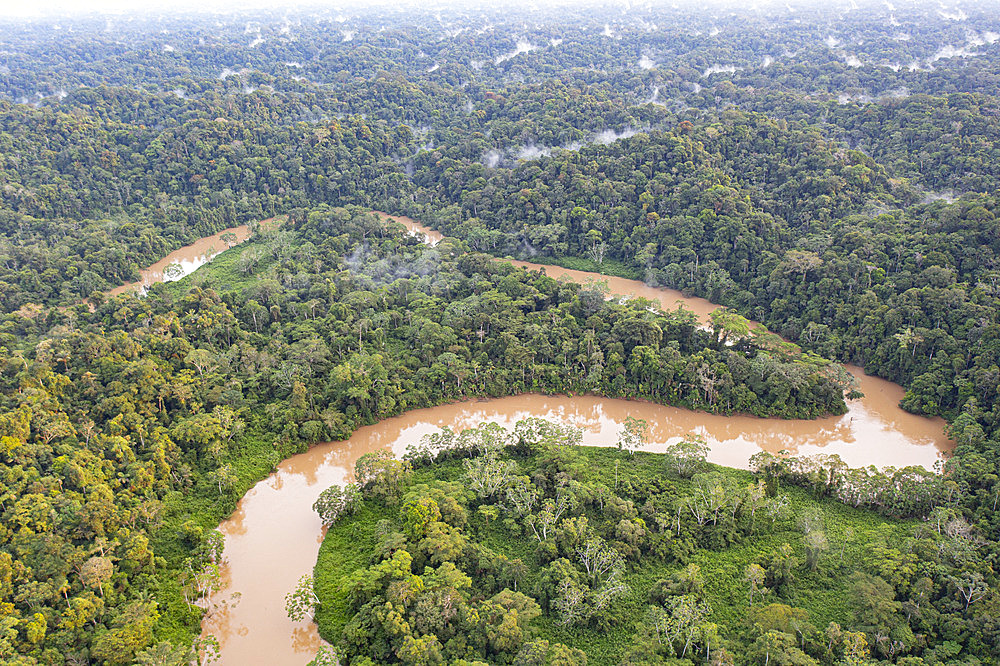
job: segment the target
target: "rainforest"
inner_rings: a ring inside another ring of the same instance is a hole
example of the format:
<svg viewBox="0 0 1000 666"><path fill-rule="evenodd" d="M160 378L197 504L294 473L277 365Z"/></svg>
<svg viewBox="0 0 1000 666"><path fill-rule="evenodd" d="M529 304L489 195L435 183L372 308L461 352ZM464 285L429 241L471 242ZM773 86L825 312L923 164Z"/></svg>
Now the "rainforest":
<svg viewBox="0 0 1000 666"><path fill-rule="evenodd" d="M31 665L341 664L345 665L990 664L1000 661L1000 312L1000 9L983 3L869 2L553 3L319 6L152 8L0 11L0 663Z"/></svg>

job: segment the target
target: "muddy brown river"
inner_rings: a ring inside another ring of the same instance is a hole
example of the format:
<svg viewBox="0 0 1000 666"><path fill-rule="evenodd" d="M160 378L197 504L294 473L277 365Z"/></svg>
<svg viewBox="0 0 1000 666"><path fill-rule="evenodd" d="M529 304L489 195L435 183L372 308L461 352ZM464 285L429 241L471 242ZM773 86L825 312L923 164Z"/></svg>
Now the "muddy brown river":
<svg viewBox="0 0 1000 666"><path fill-rule="evenodd" d="M224 251L247 240L252 235L248 224L221 230L215 234L201 238L193 243L172 252L159 261L140 271L142 276L139 281L126 283L110 290L108 295L113 296L135 290L143 291L154 283L182 279L213 259ZM274 218L258 223L263 227L274 224Z"/></svg>
<svg viewBox="0 0 1000 666"><path fill-rule="evenodd" d="M860 368L847 366L858 378L864 398L850 402L847 415L807 421L718 416L645 402L582 396L577 397L525 395L482 401L476 400L412 411L358 430L348 441L323 443L280 463L276 472L257 484L240 500L236 512L219 527L226 537L224 585L213 601L224 602L238 592L238 602L214 611L203 620L203 633L215 635L222 647L222 665L269 664L306 665L322 643L312 622L293 623L285 615L283 596L314 566L323 533L321 523L310 507L323 488L346 481L359 455L382 448L400 454L423 435L445 426L458 430L490 420L511 427L517 420L532 416L572 423L584 430L584 445L614 446L627 416L645 419L651 425L651 444L646 450L659 451L691 431L701 434L711 446L710 461L741 468L756 451L839 454L850 466L903 466L917 464L930 468L952 445L943 433L944 420L914 416L897 407L904 390L895 384L865 375ZM645 297L673 310L680 299L703 320L716 306L702 299L690 299L673 290L649 288L640 282L515 261L528 268L544 268L548 275L580 281L595 279L606 281L613 294ZM415 233L423 233L432 244L442 236L405 217L391 216Z"/></svg>

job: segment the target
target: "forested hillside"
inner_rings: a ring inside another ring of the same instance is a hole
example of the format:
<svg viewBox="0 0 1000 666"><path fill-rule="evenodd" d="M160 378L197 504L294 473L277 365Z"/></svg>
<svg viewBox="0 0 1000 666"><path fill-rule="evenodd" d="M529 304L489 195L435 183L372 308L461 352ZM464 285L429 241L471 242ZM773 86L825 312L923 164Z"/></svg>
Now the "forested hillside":
<svg viewBox="0 0 1000 666"><path fill-rule="evenodd" d="M290 454L401 412L464 398L539 392L640 398L706 412L800 419L843 413L854 385L840 363L853 363L905 387L904 409L946 419L957 448L942 469L848 470L838 461L762 460L756 472L771 502L787 487L793 510L774 519L774 539L807 553L800 516L817 512L858 532L849 557L783 564L726 550L759 539L754 502L738 501L710 527L674 500L749 484L747 474L699 466L712 489L645 458L609 515L591 493L564 520L591 520L597 537L641 580L616 625L612 600L580 620L584 639L556 627L556 577L582 582L569 523L533 544L498 486L493 496L452 493L469 453L419 461L409 489L380 495L365 487L357 516L389 521L363 543L381 548L370 572L409 553L411 582L435 591L402 598L400 571L317 611L330 641L375 604L400 603L414 648L382 618L338 647L346 663L582 663L578 648L600 663L994 663L998 655L1000 523L1000 149L1000 12L990 6L851 2L838 6L662 6L386 8L0 19L0 661L21 664L188 664L211 654L211 642L197 641L201 604L217 585L222 546L215 528L247 490ZM705 328L686 310L663 311L642 300L607 300L599 284L576 285L495 260L508 256L636 277L726 306ZM612 453L514 449L503 451L542 508L565 486L605 484ZM198 238L247 222L257 233L187 279L138 294L108 295L145 267ZM465 628L416 612L445 596L473 612L520 613L521 642L445 645ZM774 590L759 612L725 604L720 587L682 578L682 567L730 557L768 573L753 590ZM455 552L435 560L401 506L435 513L421 493L436 500L442 531L467 530ZM532 589L505 595L515 578L472 566L478 541L527 567ZM681 606L694 614L707 603L716 626L679 642L654 629ZM410 215L447 236L431 248L370 212ZM329 552L355 523L338 523L323 549ZM441 488L459 505L448 519L437 496ZM801 594L789 581L799 564L807 582ZM332 595L342 570L316 589Z"/></svg>

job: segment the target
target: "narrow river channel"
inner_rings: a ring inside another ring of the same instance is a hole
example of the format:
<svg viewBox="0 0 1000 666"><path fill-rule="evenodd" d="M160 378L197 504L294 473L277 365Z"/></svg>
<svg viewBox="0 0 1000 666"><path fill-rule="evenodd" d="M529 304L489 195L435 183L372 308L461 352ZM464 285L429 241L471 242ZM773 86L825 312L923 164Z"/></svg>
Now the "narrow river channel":
<svg viewBox="0 0 1000 666"><path fill-rule="evenodd" d="M902 466L920 464L929 469L953 445L943 434L944 420L914 416L897 407L904 390L893 383L865 375L860 368L847 366L858 378L865 397L850 403L847 415L807 421L718 416L645 402L588 397L523 395L490 400L475 400L413 411L358 430L348 441L322 443L279 464L277 471L257 484L241 500L235 513L219 526L226 538L223 588L213 600L224 603L237 594L238 600L214 611L203 622L203 633L215 635L222 647L222 665L268 664L301 666L312 658L321 641L312 622L292 623L285 615L283 598L302 575L312 571L323 534L321 523L310 507L323 488L346 481L358 456L382 448L401 455L408 444L446 425L458 430L491 421L508 426L529 415L567 422L584 429L584 445L613 446L628 415L644 419L651 424L651 451L660 451L689 432L701 433L711 446L710 461L741 468L756 451L839 454L849 466ZM704 321L716 306L703 299L686 298L678 291L648 287L640 282L524 262L512 262L530 269L543 269L552 277L584 281L591 279L606 281L612 294L646 297L672 310L680 300ZM432 244L442 237L409 218L391 216L414 233L423 233Z"/></svg>
<svg viewBox="0 0 1000 666"><path fill-rule="evenodd" d="M159 261L140 271L141 277L140 281L126 283L110 290L108 295L113 296L136 290L143 291L153 284L159 282L167 282L182 279L213 259L221 253L231 247L242 243L252 235L250 225L241 225L220 231L214 234L199 239L193 243L182 247L170 253ZM272 218L258 223L262 228L272 225L276 219Z"/></svg>

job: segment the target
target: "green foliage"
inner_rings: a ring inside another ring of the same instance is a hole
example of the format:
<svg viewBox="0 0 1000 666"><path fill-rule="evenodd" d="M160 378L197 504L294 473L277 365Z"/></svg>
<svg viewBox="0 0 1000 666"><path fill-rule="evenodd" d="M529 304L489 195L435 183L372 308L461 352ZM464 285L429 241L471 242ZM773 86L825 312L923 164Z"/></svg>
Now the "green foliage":
<svg viewBox="0 0 1000 666"><path fill-rule="evenodd" d="M285 606L288 617L297 622L307 617L313 617L319 601L314 591L314 582L312 577L307 575L300 578L295 589L285 596Z"/></svg>
<svg viewBox="0 0 1000 666"><path fill-rule="evenodd" d="M401 512L401 521L403 525L403 531L410 540L418 541L426 535L429 525L440 520L441 513L435 500L428 497L408 501L403 505Z"/></svg>
<svg viewBox="0 0 1000 666"><path fill-rule="evenodd" d="M360 493L357 484L348 484L343 487L337 485L329 487L320 493L312 508L320 517L324 524L328 525L332 524L345 515L349 515L356 510L360 497Z"/></svg>
<svg viewBox="0 0 1000 666"><path fill-rule="evenodd" d="M555 440L527 452L513 436L506 448L472 455L513 462L529 477L511 476L506 501L495 505L452 482L466 476L464 461L447 448L414 466L412 479L405 484L401 511L392 514L376 497L362 501L358 513L333 525L325 538L316 568L320 631L348 660L364 657L383 663L401 663L414 649L452 659L453 650L473 648L476 658L491 663L542 663L558 654L570 664L581 663L581 654L552 647L560 642L583 652L589 664L646 663L708 655L725 660L735 653L754 660L804 664L904 654L932 653L940 643L914 644L916 632L948 617L946 609L965 604L951 576L962 567L945 554L949 538L918 523L896 522L791 485L782 496L785 513L769 518L763 478L701 462L703 471L692 478L661 473L665 464L674 465L666 455L573 447ZM429 530L440 522L432 494L451 487L462 510L455 527L433 539L460 538L458 547L427 550ZM957 596L932 600L925 590L950 587ZM908 564L917 552L927 564L919 572ZM526 493L523 483L531 484L534 500L511 500ZM473 618L491 614L488 633ZM619 462L619 491L609 491ZM917 582L933 568L934 583ZM971 576L960 584L970 591L977 583ZM893 572L892 585L881 578L880 571ZM507 614L516 606L520 622ZM553 456L564 462L552 467Z"/></svg>
<svg viewBox="0 0 1000 666"><path fill-rule="evenodd" d="M675 446L649 475L639 452L615 475L557 485L552 466L577 467L572 457L539 459L565 440L558 427L523 426L515 460L483 459L478 448L497 433L452 443L445 436L414 454L415 464L444 452L453 477L416 482L406 463L375 457L358 471L365 498L348 520L381 557L407 549L416 566L439 569L479 545L495 620L504 631L471 633L479 650L519 641L500 583L539 592L541 639L526 638L524 660L577 663L579 645L600 660L630 652L636 664L668 658L666 645L613 623L593 575L574 577L579 549L599 538L622 557L624 626L645 613L650 589L664 614L670 592L697 593L678 573L700 565L712 616L741 659L794 663L882 660L935 663L989 658L998 641L995 561L1000 541L1000 348L998 342L998 144L995 10L977 6L959 14L870 5L847 12L823 7L786 17L735 12L723 18L684 7L591 8L583 18L560 10L469 9L447 28L424 8L352 13L349 43L320 16L154 17L118 22L79 18L68 31L41 21L6 26L0 126L0 661L191 661L201 612L194 603L217 585L220 545L211 530L247 489L293 451L400 412L467 397L539 391L641 398L719 413L802 418L844 411L843 394L856 395L844 369L749 327L748 316L824 357L855 362L908 388L902 406L918 414L945 416L958 447L939 478L918 469L848 470L836 459L759 460L756 479L708 466L696 439ZM601 284L571 285L490 261L482 252L642 279L721 302L710 332L698 329L690 313L648 311L643 303L605 302ZM107 294L168 252L216 231L280 215L282 228L257 228L252 239L179 282L151 287L147 297ZM741 626L726 596L806 609L819 637L770 621L763 630ZM348 205L408 212L452 237L430 250ZM460 639L422 632L390 656L418 661L461 652ZM439 509L406 530L377 500ZM327 523L352 511L354 496L331 491L317 506ZM892 517L929 517L922 531L832 504L830 498ZM512 32L539 48L509 56ZM550 605L558 601L576 620L557 626ZM813 501L825 508L822 522L800 520ZM394 626L400 618L372 607L379 621ZM634 430L622 442L631 451L643 440ZM359 568L349 547L338 566ZM553 479L539 488L533 464ZM674 569L645 567L652 555ZM250 24L261 40L246 48ZM867 575L848 583L850 565ZM383 519L395 529L374 537Z"/></svg>
<svg viewBox="0 0 1000 666"><path fill-rule="evenodd" d="M366 453L359 458L355 465L355 477L362 492L371 496L381 497L390 503L397 500L403 486L409 478L412 469L408 462L395 460L390 452L382 451Z"/></svg>

